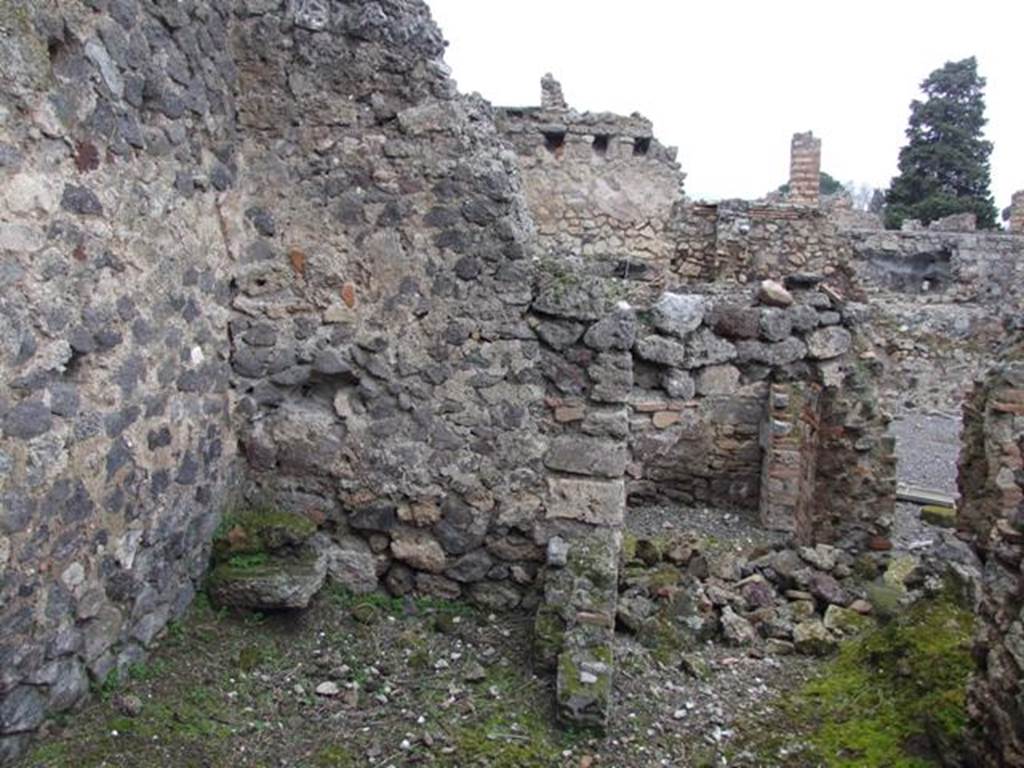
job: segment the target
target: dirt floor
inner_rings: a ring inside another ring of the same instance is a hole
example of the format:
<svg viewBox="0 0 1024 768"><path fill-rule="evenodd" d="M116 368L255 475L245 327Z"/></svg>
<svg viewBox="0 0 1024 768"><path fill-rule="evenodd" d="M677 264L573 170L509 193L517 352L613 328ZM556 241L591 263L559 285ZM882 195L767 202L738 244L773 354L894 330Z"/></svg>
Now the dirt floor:
<svg viewBox="0 0 1024 768"><path fill-rule="evenodd" d="M105 686L85 710L52 725L22 766L184 766L489 766L618 766L625 767L717 765L740 723L749 723L783 691L805 680L818 662L797 656L759 658L760 654L709 644L685 652L675 647L645 647L625 634L617 636L616 702L612 728L605 737L562 730L554 722L552 676L533 676L530 664L531 614L487 615L466 605L379 596L359 597L326 589L307 612L262 616L219 613L201 599L184 622L172 627L146 665L129 670L125 680ZM703 521L724 546L747 547L752 532L742 516L698 510L667 520L663 510L647 510L636 516L641 526L662 529Z"/></svg>
<svg viewBox="0 0 1024 768"><path fill-rule="evenodd" d="M616 637L615 709L610 732L602 737L560 729L555 722L553 676L532 674L530 660L531 612L493 617L464 604L377 595L358 597L328 588L307 611L272 615L232 614L215 610L201 597L186 619L170 628L146 664L99 688L86 709L49 724L31 754L17 766L149 768L156 765L179 768L321 768L427 766L507 768L647 768L651 766L727 766L818 765L779 753L770 759L743 750L767 731L789 727L777 716L779 700L825 670L826 661L799 656L764 656L760 651L709 644L689 649L650 647L623 633ZM895 423L902 481L953 490L958 422L953 413L903 411ZM771 543L747 513L700 509L646 508L630 511L630 529L639 536L692 529L723 547L744 551ZM914 550L963 547L951 533L921 524L916 506L900 505L895 533L899 549Z"/></svg>
<svg viewBox="0 0 1024 768"><path fill-rule="evenodd" d="M555 723L553 676L532 674L530 661L531 613L491 616L464 604L377 595L358 597L328 587L305 612L269 615L233 614L215 610L201 597L184 622L172 626L146 664L127 670L124 680L101 687L85 709L51 725L28 757L17 765L66 768L174 766L184 768L290 768L418 766L513 768L647 768L651 766L813 766L823 764L791 755L793 725L780 716L780 700L827 671L830 660L793 655L771 656L756 648L731 648L716 642L683 649L672 643L645 645L624 632L616 636L615 702L611 730L604 736L564 730ZM718 510L650 508L636 511L632 521L637 532L696 530L719 546L745 552L764 540L746 515ZM914 507L902 509L907 539L942 533L918 523ZM828 765L886 765L851 761ZM765 735L772 732L766 758Z"/></svg>

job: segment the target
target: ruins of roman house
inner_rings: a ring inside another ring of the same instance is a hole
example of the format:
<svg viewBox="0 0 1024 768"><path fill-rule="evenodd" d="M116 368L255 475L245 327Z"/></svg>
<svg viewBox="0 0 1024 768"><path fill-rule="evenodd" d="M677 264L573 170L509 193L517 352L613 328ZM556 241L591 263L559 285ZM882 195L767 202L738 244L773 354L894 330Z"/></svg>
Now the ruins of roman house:
<svg viewBox="0 0 1024 768"><path fill-rule="evenodd" d="M930 394L946 398L980 372L1008 308L1020 308L1021 206L1015 196L1010 235L979 232L962 219L921 231L889 232L868 218L839 215L820 196L821 141L806 133L793 136L789 198L701 203L685 197L683 171L644 117L575 112L552 76L544 77L540 107L499 108L458 93L442 61L443 38L421 2L328 3L316 0L167 3L130 0L73 4L44 0L31 6L0 1L0 63L10 76L0 89L0 340L0 566L0 757L18 755L47 716L75 708L95 683L139 661L205 585L224 602L270 608L302 607L329 578L351 590L468 600L490 611L535 611L536 665L555 674L558 711L567 722L602 727L613 717L614 631L624 619L621 563L632 507L649 504L732 508L799 545L882 552L890 545L898 471L887 411L904 375L935 361L927 341L948 333L959 358ZM303 553L281 590L247 574L209 573L211 545L224 512L256 499L305 520L284 544ZM1008 681L1024 666L1013 645L996 641L974 693L977 715L1018 756ZM965 485L964 514L992 541L987 571L1020 565L1012 462L986 480L1005 503L983 514ZM1010 369L978 408L995 437L968 450L1006 454L1019 385ZM982 616L1012 640L1020 625L1001 606L1019 608L1003 574L983 583ZM694 632L757 632L729 606L705 603ZM816 616L800 625L807 645L832 639ZM830 606L836 578L815 573L816 598ZM911 325L895 342L882 329Z"/></svg>

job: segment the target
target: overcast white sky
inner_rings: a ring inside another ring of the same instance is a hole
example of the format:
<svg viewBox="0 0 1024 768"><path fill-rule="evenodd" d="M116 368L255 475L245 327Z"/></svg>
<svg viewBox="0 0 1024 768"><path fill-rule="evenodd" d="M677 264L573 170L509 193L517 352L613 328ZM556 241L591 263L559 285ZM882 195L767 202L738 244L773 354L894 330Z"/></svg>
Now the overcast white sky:
<svg viewBox="0 0 1024 768"><path fill-rule="evenodd" d="M678 146L688 194L693 198L758 197L787 180L789 144L792 133L810 129L823 139L823 169L840 180L886 186L895 171L912 100L922 79L945 62L975 55L987 83L987 137L996 144L992 157L993 193L1001 210L1015 189L1024 189L1024 3L1019 0L860 0L842 3L805 0L633 0L627 3L598 0L427 0L450 45L446 58L462 91L478 91L498 106L538 105L540 77L548 70L561 80L569 104L580 111L640 112L654 121L656 135L665 144Z"/></svg>

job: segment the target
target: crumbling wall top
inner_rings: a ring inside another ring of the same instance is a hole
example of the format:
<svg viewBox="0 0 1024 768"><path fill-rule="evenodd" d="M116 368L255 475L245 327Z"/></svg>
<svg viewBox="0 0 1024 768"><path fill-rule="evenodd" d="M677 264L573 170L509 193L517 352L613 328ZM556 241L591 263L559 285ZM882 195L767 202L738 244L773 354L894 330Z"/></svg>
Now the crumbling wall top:
<svg viewBox="0 0 1024 768"><path fill-rule="evenodd" d="M595 141L597 149L603 153L614 142L624 142L632 145L633 153L638 156L648 156L655 148L661 151L654 153L675 160L676 149L661 147L654 138L652 122L637 112L627 116L606 112L578 112L568 106L560 83L549 73L541 79L541 103L539 107L498 107L496 116L500 131L515 141L528 136L544 137L548 144L559 146L568 139Z"/></svg>
<svg viewBox="0 0 1024 768"><path fill-rule="evenodd" d="M1024 189L1014 193L1011 204L1009 224L1009 231L1013 234L1017 234L1024 235Z"/></svg>

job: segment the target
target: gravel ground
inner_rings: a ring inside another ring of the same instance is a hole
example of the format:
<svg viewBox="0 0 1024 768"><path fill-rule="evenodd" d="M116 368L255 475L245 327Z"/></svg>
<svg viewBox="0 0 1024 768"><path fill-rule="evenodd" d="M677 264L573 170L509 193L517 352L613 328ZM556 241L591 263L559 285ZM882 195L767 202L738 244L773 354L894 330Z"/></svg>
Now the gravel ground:
<svg viewBox="0 0 1024 768"><path fill-rule="evenodd" d="M626 529L636 536L657 536L677 532L693 531L702 536L738 549L751 549L770 546L785 541L787 534L765 530L760 527L756 510L648 505L627 509Z"/></svg>
<svg viewBox="0 0 1024 768"><path fill-rule="evenodd" d="M901 482L956 494L957 458L959 453L961 422L959 416L934 411L929 413L905 412L894 418L889 430L896 437L897 469L898 478Z"/></svg>
<svg viewBox="0 0 1024 768"><path fill-rule="evenodd" d="M602 738L560 729L554 721L552 675L531 673L529 654L532 617L525 613L490 617L465 606L321 594L308 612L264 617L220 614L200 604L183 624L175 627L146 665L134 669L123 684L105 687L93 702L63 725L53 722L30 756L17 768L149 768L159 766L210 768L396 768L421 765L455 768L636 768L717 765L743 723L758 722L756 713L812 672L817 662L801 657L753 658L741 650L710 644L687 654L688 665L654 652L624 634L616 637L615 715L609 733Z"/></svg>

